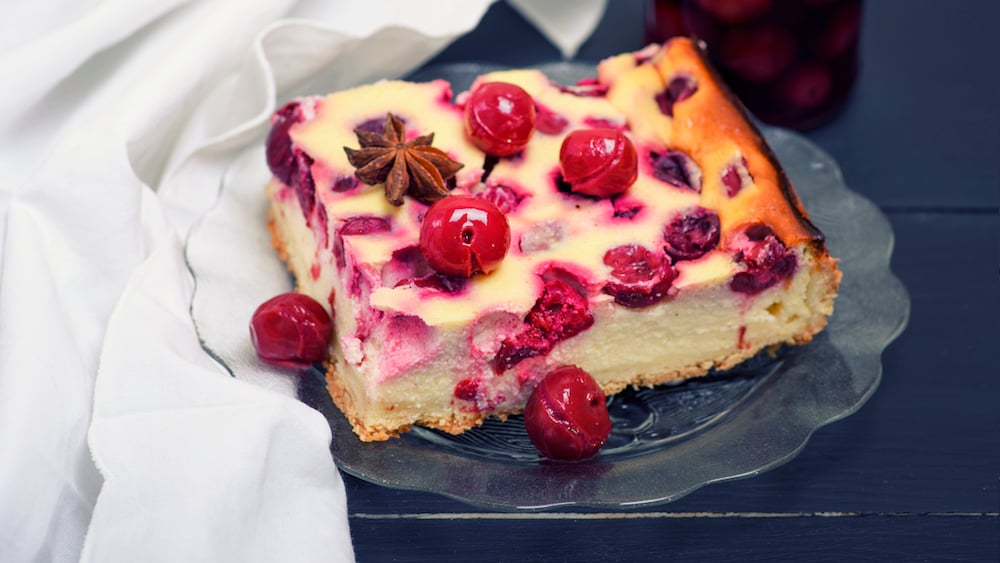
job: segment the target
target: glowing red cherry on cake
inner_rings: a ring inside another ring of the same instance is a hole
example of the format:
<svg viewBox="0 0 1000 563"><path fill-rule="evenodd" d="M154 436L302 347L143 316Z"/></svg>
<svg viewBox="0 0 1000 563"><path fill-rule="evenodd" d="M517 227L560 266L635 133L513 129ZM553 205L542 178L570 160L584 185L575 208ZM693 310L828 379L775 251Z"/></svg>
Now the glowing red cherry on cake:
<svg viewBox="0 0 1000 563"><path fill-rule="evenodd" d="M561 173L564 181L571 186L572 191L596 197L606 197L624 192L634 183L638 175L638 158L634 145L621 130L610 128L575 130L568 134L562 144L559 157Z"/></svg>
<svg viewBox="0 0 1000 563"><path fill-rule="evenodd" d="M421 224L420 237L420 247L428 263L434 270L447 275L470 277L477 273L490 273L497 268L505 256L510 244L510 229L505 214L490 200L468 196L455 195L444 198L434 203L427 211Z"/></svg>
<svg viewBox="0 0 1000 563"><path fill-rule="evenodd" d="M550 459L562 461L575 461L594 457L604 444L611 430L611 423L606 406L604 393L593 378L585 371L575 366L563 366L548 373L535 389L526 404L524 412L525 425L529 438L542 455Z"/></svg>
<svg viewBox="0 0 1000 563"><path fill-rule="evenodd" d="M465 131L471 142L481 150L490 155L500 157L510 156L523 150L533 135L535 128L535 105L533 99L525 90L513 84L502 82L487 82L478 86L468 97L465 108Z"/></svg>
<svg viewBox="0 0 1000 563"><path fill-rule="evenodd" d="M306 367L315 362L323 361L327 356L329 340L332 334L332 321L325 308L314 299L304 294L289 292L274 297L266 301L257 308L253 314L250 325L251 338L259 358L269 363L292 367Z"/></svg>

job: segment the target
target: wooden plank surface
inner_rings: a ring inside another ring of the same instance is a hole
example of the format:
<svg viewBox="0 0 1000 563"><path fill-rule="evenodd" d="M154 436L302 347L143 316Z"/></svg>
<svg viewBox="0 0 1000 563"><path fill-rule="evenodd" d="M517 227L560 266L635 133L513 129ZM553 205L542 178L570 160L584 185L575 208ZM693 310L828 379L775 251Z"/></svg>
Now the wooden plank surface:
<svg viewBox="0 0 1000 563"><path fill-rule="evenodd" d="M550 521L537 517L490 516L473 518L449 515L353 518L351 522L359 561L421 562L517 561L717 561L989 561L983 554L996 553L1000 547L994 518L971 515L924 515L902 514L870 515L742 515L654 514L633 518L572 518ZM385 533L388 526L393 530L391 537Z"/></svg>

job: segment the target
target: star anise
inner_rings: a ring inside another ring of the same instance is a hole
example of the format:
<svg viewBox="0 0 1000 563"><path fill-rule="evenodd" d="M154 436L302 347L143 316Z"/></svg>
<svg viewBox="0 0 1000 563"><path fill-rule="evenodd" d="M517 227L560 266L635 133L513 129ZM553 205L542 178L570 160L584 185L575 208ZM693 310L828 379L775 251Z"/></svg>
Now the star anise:
<svg viewBox="0 0 1000 563"><path fill-rule="evenodd" d="M415 138L406 143L405 129L401 120L387 113L383 133L379 134L361 129L355 130L361 149L344 148L350 163L357 168L355 175L362 182L372 185L384 182L386 197L390 203L397 206L402 205L404 194L408 194L418 200L430 204L449 194L445 181L455 175L464 165L451 159L444 151L431 146L433 133Z"/></svg>

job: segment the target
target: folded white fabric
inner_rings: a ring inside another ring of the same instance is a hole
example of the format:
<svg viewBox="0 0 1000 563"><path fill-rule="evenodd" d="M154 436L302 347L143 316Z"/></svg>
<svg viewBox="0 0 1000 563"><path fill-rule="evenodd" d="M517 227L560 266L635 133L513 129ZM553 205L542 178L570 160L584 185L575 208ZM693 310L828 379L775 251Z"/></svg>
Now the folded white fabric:
<svg viewBox="0 0 1000 563"><path fill-rule="evenodd" d="M476 25L493 0L382 1L376 11L368 1L111 0L83 2L13 2L0 23L0 230L0 561L333 561L353 559L344 488L329 453L330 430L323 417L285 394L234 379L201 349L189 312L193 283L184 261L183 243L194 222L213 204L226 164L262 134L275 104L295 94L328 90L410 71ZM545 2L512 2L568 56L592 33L606 1ZM245 332L247 319L233 319L233 331Z"/></svg>

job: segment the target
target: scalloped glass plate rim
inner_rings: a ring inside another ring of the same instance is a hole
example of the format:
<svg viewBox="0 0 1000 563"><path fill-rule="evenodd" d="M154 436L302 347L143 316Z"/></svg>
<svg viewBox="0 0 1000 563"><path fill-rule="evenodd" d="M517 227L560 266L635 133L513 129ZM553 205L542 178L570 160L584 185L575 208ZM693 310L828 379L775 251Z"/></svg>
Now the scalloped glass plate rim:
<svg viewBox="0 0 1000 563"><path fill-rule="evenodd" d="M570 506L626 509L668 503L710 483L754 476L795 458L816 430L856 411L876 391L881 375L881 351L903 331L909 319L909 296L888 266L894 240L890 224L874 204L847 187L834 160L802 136L783 129L761 126L762 132L781 161L815 223L825 232L831 253L838 258L845 277L829 327L807 345L786 350L777 368L740 400L741 404L685 439L644 455L610 460L600 457L578 464L506 462L459 456L411 436L377 443L360 443L333 404L316 405L323 375L316 372L301 387L307 394L312 386L313 403L329 420L333 434L331 451L339 468L349 474L388 487L436 493L470 504L496 510L530 511ZM197 285L190 310L204 349L235 376L288 393L287 375L256 360L245 334L231 335L233 322L222 328L218 319L232 318L234 310L222 310L221 296L244 315L266 296L291 287L288 278L247 279L233 272L241 265L272 272L285 270L271 249L261 213L266 213L261 174L262 149L257 148L241 153L223 179L219 201L192 231L186 246L187 262ZM458 89L480 73L502 67L469 63L438 67L417 73L416 79L447 78ZM575 63L556 63L539 67L560 83L570 83L592 71L592 66ZM230 231L247 228L250 240ZM259 181L248 188L241 181L248 177ZM221 256L231 258L224 267L218 263Z"/></svg>

